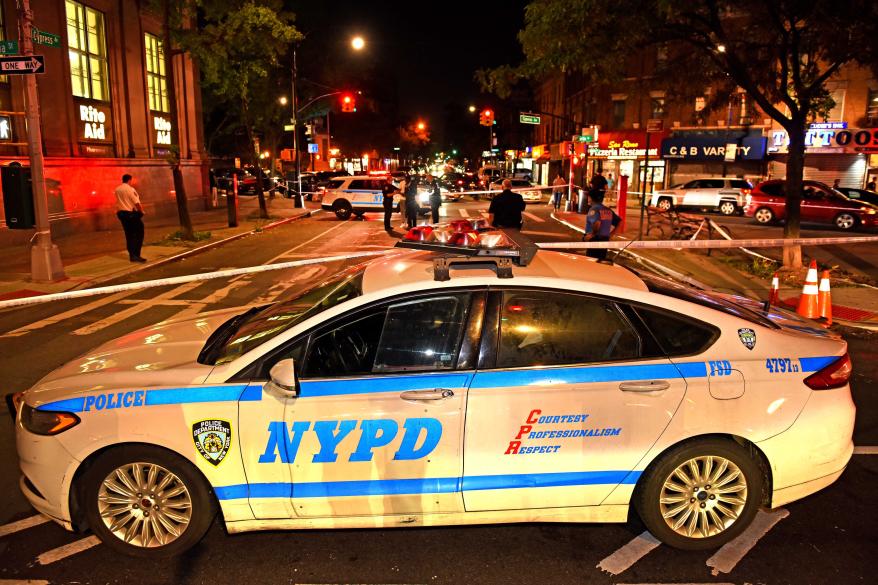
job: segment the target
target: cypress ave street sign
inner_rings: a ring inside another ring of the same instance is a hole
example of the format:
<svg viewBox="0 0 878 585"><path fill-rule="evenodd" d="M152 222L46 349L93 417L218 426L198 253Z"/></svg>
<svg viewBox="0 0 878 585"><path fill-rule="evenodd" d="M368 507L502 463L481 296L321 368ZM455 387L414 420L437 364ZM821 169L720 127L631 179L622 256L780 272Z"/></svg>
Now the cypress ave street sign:
<svg viewBox="0 0 878 585"><path fill-rule="evenodd" d="M17 54L19 50L18 41L16 40L4 40L0 42L0 54L5 55L13 55Z"/></svg>
<svg viewBox="0 0 878 585"><path fill-rule="evenodd" d="M522 112L520 115L520 123L524 124L541 125L541 117L535 114Z"/></svg>
<svg viewBox="0 0 878 585"><path fill-rule="evenodd" d="M0 73L17 75L40 74L45 73L44 58L42 55L33 55L31 56L21 56L0 58Z"/></svg>
<svg viewBox="0 0 878 585"><path fill-rule="evenodd" d="M32 39L34 43L55 48L60 48L61 44L61 40L60 35L43 31L41 31L34 27L32 27Z"/></svg>

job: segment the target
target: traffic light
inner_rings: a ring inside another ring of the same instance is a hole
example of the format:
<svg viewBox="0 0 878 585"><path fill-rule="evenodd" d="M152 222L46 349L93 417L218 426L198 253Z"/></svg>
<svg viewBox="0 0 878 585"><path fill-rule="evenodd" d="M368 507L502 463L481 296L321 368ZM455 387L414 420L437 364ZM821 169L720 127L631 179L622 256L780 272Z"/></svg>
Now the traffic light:
<svg viewBox="0 0 878 585"><path fill-rule="evenodd" d="M342 112L352 112L356 111L355 102L354 97L350 94L344 94L341 99L341 108Z"/></svg>
<svg viewBox="0 0 878 585"><path fill-rule="evenodd" d="M491 126L495 123L494 120L494 112L489 109L484 109L480 114L480 125L487 126Z"/></svg>

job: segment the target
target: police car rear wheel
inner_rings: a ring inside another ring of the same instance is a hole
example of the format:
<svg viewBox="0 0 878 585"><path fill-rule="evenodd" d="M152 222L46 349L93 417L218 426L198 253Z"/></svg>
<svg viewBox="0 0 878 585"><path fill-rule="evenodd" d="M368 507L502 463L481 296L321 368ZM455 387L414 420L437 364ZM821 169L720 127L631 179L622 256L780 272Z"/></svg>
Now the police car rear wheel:
<svg viewBox="0 0 878 585"><path fill-rule="evenodd" d="M763 481L761 471L745 449L734 442L710 439L684 445L667 453L650 470L635 503L642 520L653 535L663 542L677 548L695 550L718 547L736 537L749 525L759 508L762 498Z"/></svg>
<svg viewBox="0 0 878 585"><path fill-rule="evenodd" d="M333 211L339 220L345 220L349 219L352 213L352 207L348 201L343 200L339 200L334 202L332 206Z"/></svg>
<svg viewBox="0 0 878 585"><path fill-rule="evenodd" d="M172 453L143 446L119 447L102 455L84 476L83 493L88 524L107 546L125 554L144 557L167 557L183 552L198 542L208 529L215 515L214 501L203 479L189 462Z"/></svg>

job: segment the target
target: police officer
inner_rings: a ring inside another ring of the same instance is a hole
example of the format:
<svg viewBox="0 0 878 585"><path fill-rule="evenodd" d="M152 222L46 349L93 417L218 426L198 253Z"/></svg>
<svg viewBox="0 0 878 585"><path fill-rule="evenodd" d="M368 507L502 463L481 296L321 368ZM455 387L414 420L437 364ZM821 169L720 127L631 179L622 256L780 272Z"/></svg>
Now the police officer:
<svg viewBox="0 0 878 585"><path fill-rule="evenodd" d="M601 242L609 241L611 235L621 220L613 210L603 205L604 194L600 191L594 190L588 193L590 207L587 214L585 230L583 241ZM606 259L608 250L601 248L587 249L586 256L600 260Z"/></svg>
<svg viewBox="0 0 878 585"><path fill-rule="evenodd" d="M520 193L515 192L511 190L512 184L511 179L504 179L502 183L503 190L500 194L493 198L489 207L489 212L488 221L490 225L500 228L506 228L521 229L522 225L522 213L525 209L526 205Z"/></svg>
<svg viewBox="0 0 878 585"><path fill-rule="evenodd" d="M439 209L441 205L441 192L438 183L431 174L427 173L425 186L430 190L429 200L432 216L432 223L435 224L439 223Z"/></svg>
<svg viewBox="0 0 878 585"><path fill-rule="evenodd" d="M394 210L394 194L398 192L399 188L394 183L392 177L388 177L382 188L384 215L384 223L385 231L389 232L392 231L391 220L391 216Z"/></svg>
<svg viewBox="0 0 878 585"><path fill-rule="evenodd" d="M407 183L404 193L405 197L406 215L407 223L409 228L412 228L416 226L419 213L419 205L417 200L418 184L418 178L414 174Z"/></svg>

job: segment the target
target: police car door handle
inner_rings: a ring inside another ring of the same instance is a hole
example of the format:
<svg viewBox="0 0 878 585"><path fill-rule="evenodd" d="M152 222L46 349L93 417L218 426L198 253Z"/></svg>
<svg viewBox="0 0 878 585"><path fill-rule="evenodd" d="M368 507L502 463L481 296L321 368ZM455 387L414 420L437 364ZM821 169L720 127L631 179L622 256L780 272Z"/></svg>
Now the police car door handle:
<svg viewBox="0 0 878 585"><path fill-rule="evenodd" d="M447 389L435 388L437 389L425 390L415 390L403 391L400 395L401 398L405 400L420 401L437 401L446 399L454 396L454 391Z"/></svg>
<svg viewBox="0 0 878 585"><path fill-rule="evenodd" d="M670 387L670 383L664 380L653 380L649 381L624 382L619 385L619 390L630 392L653 392L666 390Z"/></svg>

